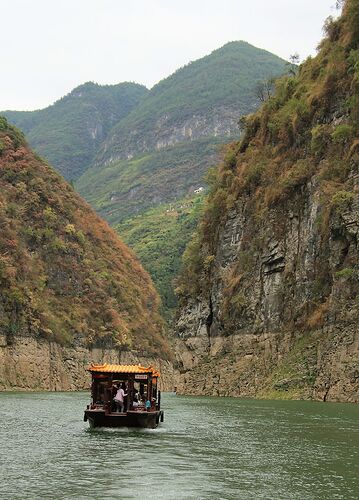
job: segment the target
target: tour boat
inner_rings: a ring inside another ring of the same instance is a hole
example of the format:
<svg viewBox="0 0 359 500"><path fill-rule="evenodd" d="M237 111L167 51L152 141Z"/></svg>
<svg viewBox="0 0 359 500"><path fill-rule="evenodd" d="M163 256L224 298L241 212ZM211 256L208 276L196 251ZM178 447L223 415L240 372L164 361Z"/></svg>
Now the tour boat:
<svg viewBox="0 0 359 500"><path fill-rule="evenodd" d="M164 419L164 412L160 409L161 393L156 384L161 374L152 366L146 367L139 365L124 365L104 364L100 365L92 364L88 369L92 376L91 397L91 404L87 405L84 416L84 422L89 421L90 427L127 427L156 428ZM118 411L114 399L119 386L125 386L125 394L122 411Z"/></svg>

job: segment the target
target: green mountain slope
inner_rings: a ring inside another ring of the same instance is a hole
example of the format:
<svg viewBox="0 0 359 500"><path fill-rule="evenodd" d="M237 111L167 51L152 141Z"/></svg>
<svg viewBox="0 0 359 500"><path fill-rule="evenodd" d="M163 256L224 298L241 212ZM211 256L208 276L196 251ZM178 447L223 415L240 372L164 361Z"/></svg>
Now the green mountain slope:
<svg viewBox="0 0 359 500"><path fill-rule="evenodd" d="M27 112L15 111L7 111L3 113L9 120L24 131L29 142L36 151L54 165L57 170L69 180L75 180L90 166L100 145L113 125L118 122L130 112L147 93L147 89L140 85L132 83L123 83L116 85L107 85L103 86L89 82L75 88L72 92L45 109Z"/></svg>
<svg viewBox="0 0 359 500"><path fill-rule="evenodd" d="M114 346L124 350L140 351L161 357L169 356L169 348L159 311L159 298L148 275L133 254L109 227L54 170L32 153L18 130L8 125L4 117L0 119L0 336L5 339L6 346L10 346L20 338L32 338L42 342L52 342L71 347Z"/></svg>
<svg viewBox="0 0 359 500"><path fill-rule="evenodd" d="M162 205L193 195L195 189L203 185L203 178L209 168L219 161L221 144L239 136L238 120L242 115L255 110L258 103L255 90L258 81L281 74L286 63L276 56L243 42L231 42L207 56L180 69L148 91L142 86L130 83L111 86L101 86L90 83L84 84L48 108L33 112L6 112L8 118L22 128L32 146L47 159L68 179L76 181L76 187L95 209L113 225L127 222L132 226L131 218ZM168 289L168 294L162 296L165 306L173 302L172 283L174 272L166 286L161 285L161 290ZM151 262L149 257L146 261L147 268L157 281L156 261ZM185 245L188 236L186 232L182 240ZM153 225L152 238L157 240Z"/></svg>
<svg viewBox="0 0 359 500"><path fill-rule="evenodd" d="M180 200L153 208L142 214L126 220L115 227L125 242L133 249L145 268L150 270L153 281L162 298L164 313L171 320L170 313L176 305L176 299L173 289L173 278L177 276L181 266L181 257L186 245L195 229L202 211L204 200L204 194L199 194L194 197Z"/></svg>
<svg viewBox="0 0 359 500"><path fill-rule="evenodd" d="M132 112L111 130L103 144L93 166L82 175L75 186L96 210L120 231L128 225L137 233L137 239L134 248L141 249L140 234L134 227L137 222L144 232L144 242L149 249L148 242L151 238L158 244L158 229L146 215L148 209L157 207L193 195L195 190L204 184L204 177L209 168L219 162L221 145L239 134L238 121L242 115L255 110L258 104L254 89L258 81L284 73L285 62L272 54L243 42L231 42L211 54L180 69L154 87ZM163 303L167 307L174 304L172 285L178 266L160 271L157 251L154 251L152 260L150 251L146 256L144 264L161 290ZM176 241L181 241L180 250L186 244L189 233L185 231L182 236L176 235ZM172 232L174 220L163 218L161 224L169 224ZM164 285L163 276L169 281ZM144 227L147 220L149 228ZM133 245L131 237L128 242Z"/></svg>
<svg viewBox="0 0 359 500"><path fill-rule="evenodd" d="M259 111L247 117L244 137L230 146L225 160L219 167L197 233L184 253L184 266L178 288L181 303L177 323L178 347L183 391L193 393L351 401L359 402L359 332L358 328L359 294L359 6L358 0L346 0L339 20L328 19L325 26L326 35L315 58L309 58L299 67L296 75L285 76L277 81L275 94L268 99Z"/></svg>
<svg viewBox="0 0 359 500"><path fill-rule="evenodd" d="M223 139L215 137L209 137L186 143L179 143L173 146L148 154L137 156L131 160L121 160L105 165L100 169L96 167L91 168L76 182L76 187L79 191L96 210L113 225L144 212L148 209L189 195L204 182L203 177L209 167L217 163Z"/></svg>
<svg viewBox="0 0 359 500"><path fill-rule="evenodd" d="M113 128L97 158L96 163L101 165L106 161L112 161L118 158L125 159L141 153L158 149L180 142L206 136L230 136L237 133L237 122L240 116L254 110L257 105L254 89L258 81L282 74L285 63L282 59L264 50L256 48L245 42L239 41L229 43L205 57L189 64L154 86L143 101L123 121Z"/></svg>

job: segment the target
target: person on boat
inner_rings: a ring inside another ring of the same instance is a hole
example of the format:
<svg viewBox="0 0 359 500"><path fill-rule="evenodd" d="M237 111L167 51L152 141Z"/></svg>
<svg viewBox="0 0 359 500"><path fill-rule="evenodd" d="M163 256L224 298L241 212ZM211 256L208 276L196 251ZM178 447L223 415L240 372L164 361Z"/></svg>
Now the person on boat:
<svg viewBox="0 0 359 500"><path fill-rule="evenodd" d="M133 401L132 405L134 409L138 408L139 404L138 390L135 387L134 392Z"/></svg>
<svg viewBox="0 0 359 500"><path fill-rule="evenodd" d="M116 403L117 409L120 413L123 413L124 411L124 399L127 395L127 393L125 393L126 387L124 383L122 383L122 386L118 388L117 392L114 399L115 403Z"/></svg>
<svg viewBox="0 0 359 500"><path fill-rule="evenodd" d="M120 387L120 385L116 383L112 385L112 397L111 412L115 412L117 407L116 405L115 398L117 392Z"/></svg>

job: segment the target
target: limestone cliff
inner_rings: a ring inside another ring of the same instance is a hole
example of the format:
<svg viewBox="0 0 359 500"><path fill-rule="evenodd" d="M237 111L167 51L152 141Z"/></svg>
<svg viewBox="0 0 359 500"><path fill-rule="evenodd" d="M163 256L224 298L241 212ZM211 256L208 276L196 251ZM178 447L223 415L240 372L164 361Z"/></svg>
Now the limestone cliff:
<svg viewBox="0 0 359 500"><path fill-rule="evenodd" d="M231 146L214 182L205 213L196 236L186 251L182 276L178 284L181 305L176 325L179 392L198 394L299 398L359 402L359 330L357 320L359 311L358 250L359 218L359 30L359 7L357 1L346 1L341 19L327 21L326 34L316 58L307 60L295 75L288 75L277 82L276 91L259 112L246 118L244 139Z"/></svg>
<svg viewBox="0 0 359 500"><path fill-rule="evenodd" d="M47 390L56 391L75 391L89 389L91 382L91 377L87 369L91 363L136 364L140 363L144 366L154 365L162 373L158 383L161 390L173 390L173 367L171 362L163 358L161 354L151 356L143 352L137 352L133 350L122 350L114 346L102 347L90 346L82 341L68 345L62 345L57 342L49 341L31 336L20 336L9 346L5 336L0 336L0 390L31 391Z"/></svg>
<svg viewBox="0 0 359 500"><path fill-rule="evenodd" d="M244 108L235 104L224 106L218 105L211 110L198 110L195 114L191 112L178 117L178 111L174 112L168 111L153 120L148 131L144 131L141 124L137 125L127 133L128 137L123 135L111 137L104 145L105 166L119 160L131 160L137 156L171 147L177 144L209 137L221 137L223 142L235 137L238 131L238 117L249 109L255 109L257 103L255 97L248 100L248 107ZM120 150L121 140L124 144ZM98 167L103 166L100 161ZM124 129L125 125L121 124Z"/></svg>
<svg viewBox="0 0 359 500"><path fill-rule="evenodd" d="M63 389L83 388L86 382L85 366L90 360L104 361L134 357L143 361L169 359L170 349L163 321L159 313L159 299L150 279L133 254L114 233L73 190L63 179L29 149L21 133L9 125L4 118L0 119L0 388Z"/></svg>

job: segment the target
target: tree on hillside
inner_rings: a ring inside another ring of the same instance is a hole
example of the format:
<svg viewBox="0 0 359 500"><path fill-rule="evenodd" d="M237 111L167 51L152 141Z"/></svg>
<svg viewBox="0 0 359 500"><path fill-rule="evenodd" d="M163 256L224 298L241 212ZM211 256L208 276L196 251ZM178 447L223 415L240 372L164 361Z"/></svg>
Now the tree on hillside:
<svg viewBox="0 0 359 500"><path fill-rule="evenodd" d="M287 62L287 67L288 73L289 75L294 76L296 75L298 70L298 66L300 62L300 57L298 53L296 51L295 53L289 56L289 62Z"/></svg>
<svg viewBox="0 0 359 500"><path fill-rule="evenodd" d="M275 79L273 78L269 78L269 79L262 81L258 81L255 87L254 93L257 98L260 102L264 102L269 99L272 95L274 90L274 83Z"/></svg>

